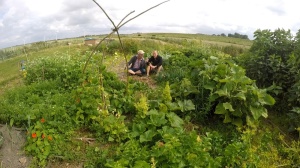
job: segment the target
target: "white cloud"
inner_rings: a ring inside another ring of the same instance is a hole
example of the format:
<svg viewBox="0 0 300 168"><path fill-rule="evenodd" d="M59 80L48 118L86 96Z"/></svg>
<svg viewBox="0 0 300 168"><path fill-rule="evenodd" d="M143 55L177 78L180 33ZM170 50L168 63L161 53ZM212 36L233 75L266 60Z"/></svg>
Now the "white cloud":
<svg viewBox="0 0 300 168"><path fill-rule="evenodd" d="M120 29L120 33L151 32L173 32L182 33L225 34L238 32L252 37L254 31L258 29L275 29L279 28L290 29L294 33L298 31L300 24L300 18L298 10L299 1L295 0L246 0L242 1L238 0L212 0L208 1L192 0L170 0L133 20ZM18 0L18 3L8 0L1 0L0 5L0 48L21 44L26 40L27 43L52 39L61 38L80 36L88 34L98 34L109 33L113 26L98 6L91 0L79 0L75 1L65 0ZM148 9L164 1L158 0L120 0L102 1L98 0L99 4L104 8L115 24L119 23L121 19L132 11L135 11L127 19L131 18Z"/></svg>

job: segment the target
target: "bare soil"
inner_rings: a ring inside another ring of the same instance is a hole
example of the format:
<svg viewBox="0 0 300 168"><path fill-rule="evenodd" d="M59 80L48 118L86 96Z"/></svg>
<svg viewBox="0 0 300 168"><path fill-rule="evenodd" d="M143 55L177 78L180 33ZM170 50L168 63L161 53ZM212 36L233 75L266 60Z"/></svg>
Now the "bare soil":
<svg viewBox="0 0 300 168"><path fill-rule="evenodd" d="M4 140L0 151L0 158L1 162L0 167L3 168L24 168L29 167L29 166L31 159L30 157L25 155L24 147L26 140L26 133L24 130L17 128L12 127L12 128L6 125L1 125L0 131L2 132Z"/></svg>
<svg viewBox="0 0 300 168"><path fill-rule="evenodd" d="M124 61L122 61L114 66L108 67L108 71L115 72L119 78L119 79L123 81L127 81L127 71L125 69L125 65L126 65ZM150 77L146 77L146 75L141 76L135 75L129 75L128 78L131 79L141 82L143 82L147 84L152 89L156 87L156 85L155 80L152 79L150 75Z"/></svg>

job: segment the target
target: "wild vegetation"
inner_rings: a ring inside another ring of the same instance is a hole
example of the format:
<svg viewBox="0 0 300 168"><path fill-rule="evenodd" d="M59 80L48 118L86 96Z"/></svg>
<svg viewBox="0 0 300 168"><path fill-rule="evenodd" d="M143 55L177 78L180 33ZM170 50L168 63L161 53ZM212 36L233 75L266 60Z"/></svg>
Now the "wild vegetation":
<svg viewBox="0 0 300 168"><path fill-rule="evenodd" d="M26 154L33 156L32 167L42 167L62 164L66 162L77 165L82 163L84 167L279 167L300 167L299 118L299 105L297 96L299 79L298 75L299 41L298 35L292 39L289 31L279 29L273 32L269 30L259 30L255 32L255 40L250 41L225 37L220 37L203 35L175 34L141 34L123 35L123 51L115 36L111 41L101 44L91 59L83 75L82 71L93 48L83 46L63 44L57 47L34 51L2 61L0 67L16 64L16 70L2 69L3 73L9 73L12 77L2 76L1 88L14 79L22 80L22 84L2 93L0 104L0 122L27 129ZM155 80L157 85L154 90L146 84L129 77L128 82L120 80L116 72L114 66L124 67L124 57L131 57L139 49L144 49L146 58L156 48L164 60L164 71L158 76L152 76L150 80ZM25 71L18 71L17 62L25 58L27 62Z"/></svg>

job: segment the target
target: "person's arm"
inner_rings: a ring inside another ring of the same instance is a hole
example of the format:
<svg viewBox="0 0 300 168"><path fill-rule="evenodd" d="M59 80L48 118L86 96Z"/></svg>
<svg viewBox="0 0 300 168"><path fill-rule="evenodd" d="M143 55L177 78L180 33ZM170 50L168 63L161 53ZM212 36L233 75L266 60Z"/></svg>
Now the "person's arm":
<svg viewBox="0 0 300 168"><path fill-rule="evenodd" d="M146 61L143 59L141 63L140 68L141 68L145 69L146 67Z"/></svg>
<svg viewBox="0 0 300 168"><path fill-rule="evenodd" d="M129 66L134 63L135 57L137 56L133 56L128 63L128 67Z"/></svg>

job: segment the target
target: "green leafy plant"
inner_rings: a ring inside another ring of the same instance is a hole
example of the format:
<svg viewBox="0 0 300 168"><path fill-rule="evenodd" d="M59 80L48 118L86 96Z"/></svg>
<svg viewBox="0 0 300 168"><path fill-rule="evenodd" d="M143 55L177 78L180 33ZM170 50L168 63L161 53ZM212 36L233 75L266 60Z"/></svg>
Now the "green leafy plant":
<svg viewBox="0 0 300 168"><path fill-rule="evenodd" d="M258 89L254 83L251 79L245 76L245 71L240 67L229 61L223 60L216 57L211 57L204 61L204 69L198 75L202 76L205 83L203 88L210 90L210 101L217 103L215 113L224 116L224 123L232 123L238 126L242 126L243 121L246 117L249 125L250 120L254 119L256 122L260 116L267 117L267 111L264 105L272 105L276 102L273 97L266 93L266 90Z"/></svg>
<svg viewBox="0 0 300 168"><path fill-rule="evenodd" d="M53 152L52 150L53 141L59 140L58 135L57 135L55 130L50 128L51 129L47 129L47 126L45 126L47 122L44 118L42 118L33 125L34 126L29 127L27 135L27 144L25 148L25 151L31 154L37 158L38 160L38 165L42 167L45 167L47 163L47 159L49 155Z"/></svg>

